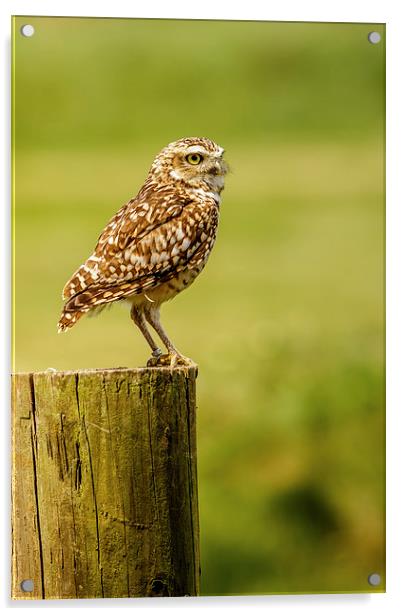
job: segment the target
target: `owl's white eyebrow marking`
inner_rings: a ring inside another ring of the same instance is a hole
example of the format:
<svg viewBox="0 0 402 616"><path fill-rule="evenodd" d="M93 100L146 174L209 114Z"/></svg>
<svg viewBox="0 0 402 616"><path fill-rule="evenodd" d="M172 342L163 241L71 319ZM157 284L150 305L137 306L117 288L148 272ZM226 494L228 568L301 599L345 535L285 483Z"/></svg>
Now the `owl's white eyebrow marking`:
<svg viewBox="0 0 402 616"><path fill-rule="evenodd" d="M186 154L197 153L201 154L207 157L208 153L203 147L198 145L194 145L187 148L186 149Z"/></svg>

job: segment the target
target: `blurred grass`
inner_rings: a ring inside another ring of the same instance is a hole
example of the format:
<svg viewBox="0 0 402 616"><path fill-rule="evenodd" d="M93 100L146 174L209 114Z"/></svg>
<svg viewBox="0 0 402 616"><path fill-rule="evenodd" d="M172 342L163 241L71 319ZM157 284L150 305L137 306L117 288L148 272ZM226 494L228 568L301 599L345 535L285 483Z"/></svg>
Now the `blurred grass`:
<svg viewBox="0 0 402 616"><path fill-rule="evenodd" d="M155 153L169 141L187 135L208 135L224 146L232 169L225 189L218 240L206 269L194 286L163 308L164 324L179 348L201 365L198 386L199 479L202 551L202 593L209 594L288 592L368 591L367 575L375 570L384 577L384 341L383 270L384 232L383 124L384 46L367 44L367 33L374 28L386 36L382 25L348 24L302 24L29 18L37 30L33 39L22 39L17 30L27 18L16 18L15 141L15 368L19 370L142 365L149 354L145 342L130 324L127 306L116 306L95 319L85 319L66 335L56 335L63 283L90 252L101 229L117 208L139 189Z"/></svg>

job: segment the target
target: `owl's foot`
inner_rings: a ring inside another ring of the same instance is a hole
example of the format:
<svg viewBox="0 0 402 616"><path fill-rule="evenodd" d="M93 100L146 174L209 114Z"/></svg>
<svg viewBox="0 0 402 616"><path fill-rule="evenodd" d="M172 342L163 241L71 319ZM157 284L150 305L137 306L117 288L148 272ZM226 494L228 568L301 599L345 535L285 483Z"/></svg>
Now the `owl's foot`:
<svg viewBox="0 0 402 616"><path fill-rule="evenodd" d="M177 353L170 353L167 355L169 362L170 368L172 369L177 366L191 367L195 367L196 365L191 358L186 357L176 352Z"/></svg>
<svg viewBox="0 0 402 616"><path fill-rule="evenodd" d="M172 369L177 366L192 367L196 367L196 364L191 359L181 355L176 352L174 353L160 354L158 355L152 354L153 356L149 359L147 363L147 367L167 366Z"/></svg>

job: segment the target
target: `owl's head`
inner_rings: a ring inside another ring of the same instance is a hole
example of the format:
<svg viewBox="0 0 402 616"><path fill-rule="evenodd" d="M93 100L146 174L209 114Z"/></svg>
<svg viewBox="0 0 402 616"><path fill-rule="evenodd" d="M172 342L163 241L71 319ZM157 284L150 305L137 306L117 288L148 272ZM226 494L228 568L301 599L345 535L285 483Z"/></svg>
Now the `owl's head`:
<svg viewBox="0 0 402 616"><path fill-rule="evenodd" d="M184 138L167 145L156 158L151 168L151 173L158 176L158 179L168 183L175 182L181 182L194 188L205 188L219 193L224 187L224 177L229 168L223 158L224 149L208 138L194 138Z"/></svg>

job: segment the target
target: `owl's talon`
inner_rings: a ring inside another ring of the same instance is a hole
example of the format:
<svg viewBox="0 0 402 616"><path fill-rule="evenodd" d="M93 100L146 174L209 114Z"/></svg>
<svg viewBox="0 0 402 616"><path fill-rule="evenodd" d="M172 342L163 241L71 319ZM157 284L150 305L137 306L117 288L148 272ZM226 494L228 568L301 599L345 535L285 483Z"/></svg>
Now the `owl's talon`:
<svg viewBox="0 0 402 616"><path fill-rule="evenodd" d="M172 369L176 367L177 366L190 368L188 367L196 367L196 365L194 361L190 358L183 356L177 353L172 353L170 356L170 368Z"/></svg>
<svg viewBox="0 0 402 616"><path fill-rule="evenodd" d="M176 354L171 354L170 357L170 369L172 370L176 367L178 360L179 356Z"/></svg>
<svg viewBox="0 0 402 616"><path fill-rule="evenodd" d="M181 355L177 353L172 353L170 356L170 372L172 373L175 367L178 366L185 368L186 375L188 376L188 368L196 368L196 375L198 372L198 367L193 360L187 357Z"/></svg>

